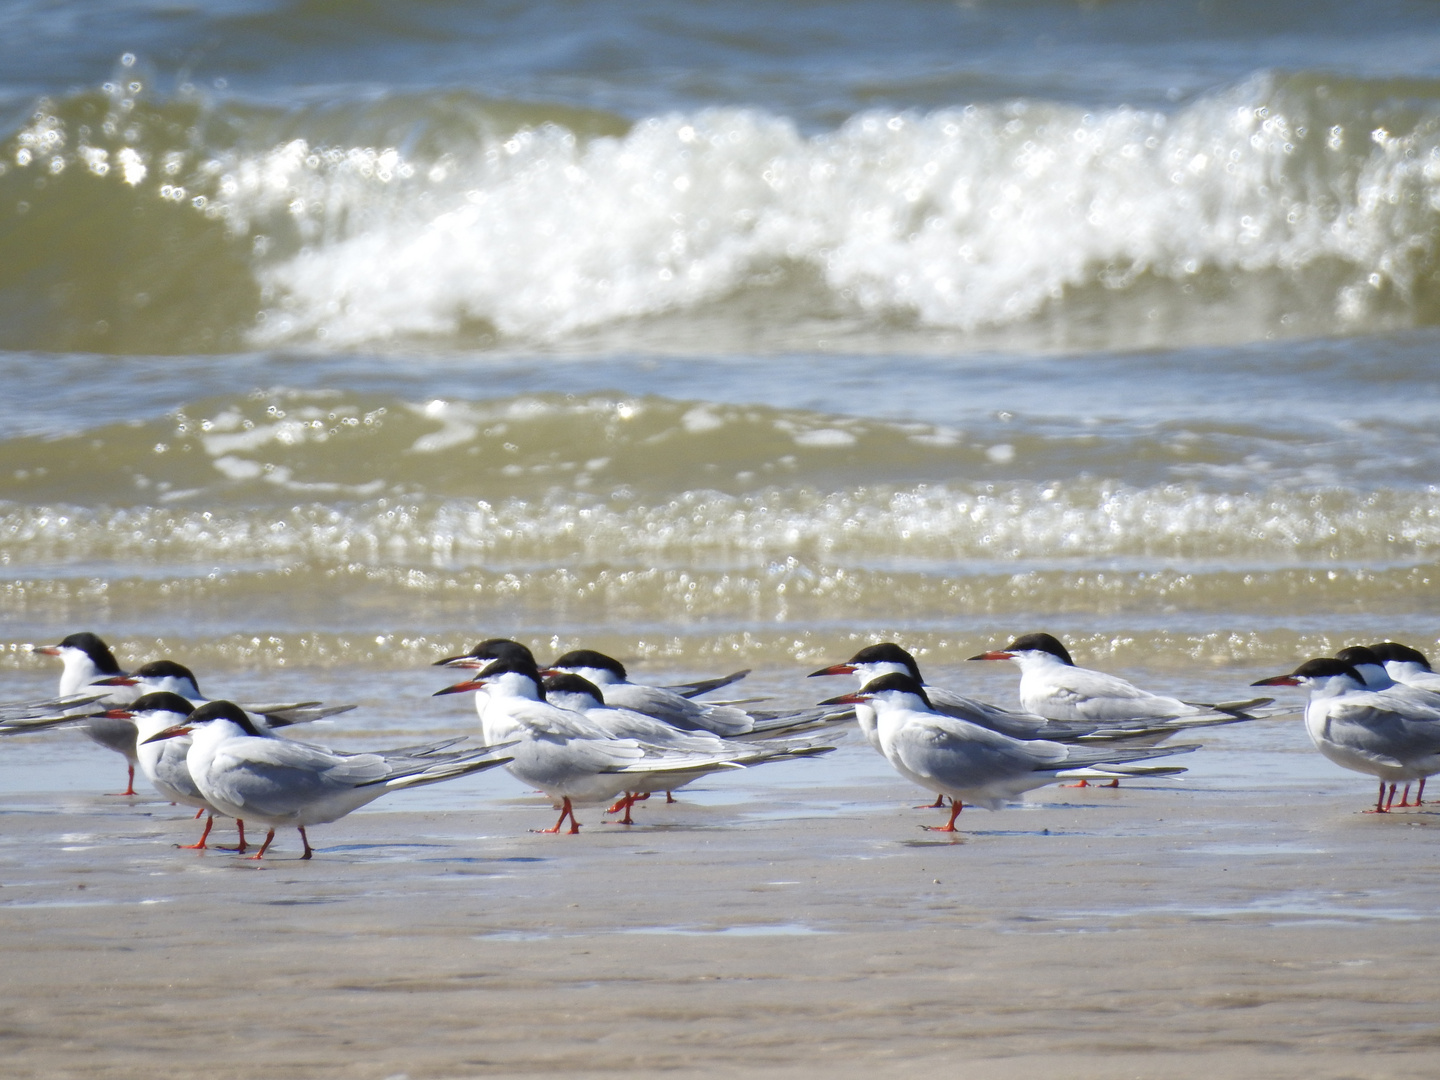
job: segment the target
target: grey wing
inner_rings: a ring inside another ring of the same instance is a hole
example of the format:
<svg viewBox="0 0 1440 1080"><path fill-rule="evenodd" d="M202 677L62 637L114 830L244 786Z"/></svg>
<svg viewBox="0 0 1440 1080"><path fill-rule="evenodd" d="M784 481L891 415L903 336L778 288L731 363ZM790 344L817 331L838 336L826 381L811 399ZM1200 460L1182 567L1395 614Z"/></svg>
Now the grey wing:
<svg viewBox="0 0 1440 1080"><path fill-rule="evenodd" d="M744 669L725 676L688 683L670 685L661 688L688 698L696 697L739 681L750 674L751 669Z"/></svg>
<svg viewBox="0 0 1440 1080"><path fill-rule="evenodd" d="M237 741L237 747L221 747L208 774L208 785L218 797L238 807L248 807L259 816L282 817L319 798L384 778L390 769L385 760L377 755L337 755L319 748L280 739L251 738Z"/></svg>
<svg viewBox="0 0 1440 1080"><path fill-rule="evenodd" d="M908 724L895 746L906 766L919 775L929 776L957 788L982 787L1004 776L1017 776L1049 767L1061 767L1066 757L1066 748L1060 744L1042 741L1022 743L968 722L941 716L921 722Z"/></svg>
<svg viewBox="0 0 1440 1080"><path fill-rule="evenodd" d="M1440 721L1411 720L1389 710L1359 705L1341 706L1330 709L1323 731L1327 738L1384 765L1402 767L1440 752Z"/></svg>
<svg viewBox="0 0 1440 1080"><path fill-rule="evenodd" d="M1042 738L1046 728L1054 723L1034 714L1014 712L995 705L966 697L947 690L926 686L926 692L935 711L954 718L964 720L1018 739Z"/></svg>

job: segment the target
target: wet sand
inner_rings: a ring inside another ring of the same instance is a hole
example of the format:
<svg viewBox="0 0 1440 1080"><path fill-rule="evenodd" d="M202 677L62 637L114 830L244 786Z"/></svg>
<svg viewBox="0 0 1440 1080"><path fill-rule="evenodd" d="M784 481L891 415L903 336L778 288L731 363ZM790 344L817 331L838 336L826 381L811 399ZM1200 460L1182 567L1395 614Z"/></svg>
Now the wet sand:
<svg viewBox="0 0 1440 1080"><path fill-rule="evenodd" d="M547 806L498 773L449 786L430 804L397 797L312 834L318 858L300 863L293 831L264 863L174 850L194 829L183 811L153 800L13 791L1 798L0 939L4 941L3 1024L7 1077L337 1078L638 1075L1073 1077L1434 1077L1440 1069L1440 939L1436 933L1436 812L1362 815L1369 783L1318 761L1293 722L1217 731L1187 784L1080 791L1045 788L1026 809L965 812L955 839L920 829L944 814L910 808L917 794L853 741L825 762L801 762L695 786L677 806L645 805L633 830L604 824L592 808L578 837L529 833L553 820Z"/></svg>

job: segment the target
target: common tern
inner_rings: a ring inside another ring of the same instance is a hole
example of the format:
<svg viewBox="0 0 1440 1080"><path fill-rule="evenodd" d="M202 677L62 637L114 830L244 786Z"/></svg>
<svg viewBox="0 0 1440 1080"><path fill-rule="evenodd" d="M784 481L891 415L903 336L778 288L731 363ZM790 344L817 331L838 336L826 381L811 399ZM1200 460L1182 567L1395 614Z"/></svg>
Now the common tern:
<svg viewBox="0 0 1440 1080"><path fill-rule="evenodd" d="M1440 692L1440 673L1434 672L1425 654L1414 648L1395 642L1384 642L1369 646L1371 651L1384 663L1387 673L1397 682L1423 689Z"/></svg>
<svg viewBox="0 0 1440 1080"><path fill-rule="evenodd" d="M1373 649L1363 646L1351 646L1337 651L1335 658L1350 664L1363 680L1365 688L1381 694L1388 700L1406 703L1419 710L1431 710L1440 720L1440 693L1398 681L1392 677L1387 666Z"/></svg>
<svg viewBox="0 0 1440 1080"><path fill-rule="evenodd" d="M646 744L684 753L702 754L748 767L773 761L807 757L830 752L834 747L797 742L770 741L751 743L727 740L709 731L686 732L644 714L607 705L599 688L580 676L568 673L546 677L542 683L546 702L576 712L615 738L632 738ZM665 790L670 802L669 792L685 783L662 783L668 777L652 775L631 780L626 790L626 797L606 812L625 811L620 824L631 824L630 812L634 802L647 798L656 791Z"/></svg>
<svg viewBox="0 0 1440 1080"><path fill-rule="evenodd" d="M853 674L861 687L887 673L907 674L923 685L934 711L968 721L1017 739L1047 739L1063 742L1091 742L1111 741L1135 744L1145 741L1156 743L1190 727L1228 724L1250 719L1244 714L1198 712L1189 716L1176 718L1109 720L1057 720L1030 713L1015 712L926 683L912 654L895 643L885 642L863 648L848 661L811 672L810 677ZM878 738L874 729L874 710L866 704L856 704L855 715L866 740L878 750Z"/></svg>
<svg viewBox="0 0 1440 1080"><path fill-rule="evenodd" d="M197 706L210 700L201 691L196 677L191 669L177 662L166 659L146 663L130 673L100 679L91 685L98 687L128 686L137 688L136 693L145 694L168 692L179 695ZM284 703L237 703L253 717L263 717L269 727L281 727L293 724L311 722L353 710L357 705L326 706L316 700Z"/></svg>
<svg viewBox="0 0 1440 1080"><path fill-rule="evenodd" d="M80 694L102 679L124 674L109 647L93 632L82 632L69 635L55 646L32 646L33 653L58 657L64 666L59 681L58 697L65 698ZM77 726L96 743L125 757L127 762L127 786L120 796L134 796L134 773L138 761L133 723L127 720L107 717L97 714ZM101 700L110 705L123 705L140 695L132 687L109 687Z"/></svg>
<svg viewBox="0 0 1440 1080"><path fill-rule="evenodd" d="M1170 776L1186 771L1177 766L1146 766L1133 763L1195 750L1195 745L1139 748L1078 746L1046 740L1019 740L934 711L924 687L908 674L891 673L882 676L856 692L831 699L823 704L868 703L875 710L877 735L886 760L902 775L923 788L952 798L950 819L936 831L952 832L965 802L994 810L1025 792L1070 777Z"/></svg>
<svg viewBox="0 0 1440 1080"><path fill-rule="evenodd" d="M184 849L206 850L208 837L212 831L216 809L204 798L189 771L187 757L193 739L185 735L154 741L146 741L164 731L184 724L196 706L185 697L172 692L151 692L143 695L125 707L112 710L117 718L130 719L136 727L138 760L142 772L163 798L175 803L196 808L207 816L204 829L197 843L178 846ZM236 819L239 832L238 853L246 850L243 821Z"/></svg>
<svg viewBox="0 0 1440 1080"><path fill-rule="evenodd" d="M600 688L607 705L631 710L653 717L682 730L693 731L706 730L727 738L759 739L798 733L850 718L849 713L812 709L789 713L751 711L735 706L695 701L665 688L630 682L622 662L594 650L577 650L561 655L542 674L577 674Z"/></svg>
<svg viewBox="0 0 1440 1080"><path fill-rule="evenodd" d="M266 735L256 727L244 710L227 701L211 701L195 709L185 722L150 736L150 742L194 733L186 764L200 794L217 812L268 826L267 836L253 859L264 857L279 826L295 827L301 835L304 860L313 857L305 827L332 822L392 791L454 779L508 763L509 756L491 756L498 748L488 746L462 752L417 753L412 749L373 753L339 753L320 747Z"/></svg>
<svg viewBox="0 0 1440 1080"><path fill-rule="evenodd" d="M434 662L434 666L468 667L478 669L495 660L527 660L538 665L532 652L527 646L510 639L491 638L479 643L468 653L442 659ZM750 674L751 669L742 669L728 675L659 687L687 698L697 697L740 681Z"/></svg>
<svg viewBox="0 0 1440 1080"><path fill-rule="evenodd" d="M1076 666L1061 641L1046 632L1022 635L1003 649L990 651L969 658L973 660L1013 660L1021 669L1019 696L1023 710L1051 719L1068 721L1151 720L1190 717L1216 712L1237 715L1274 701L1270 698L1212 704L1198 704L1148 692L1119 677L1091 669Z"/></svg>
<svg viewBox="0 0 1440 1080"><path fill-rule="evenodd" d="M1328 759L1345 768L1375 776L1379 781L1379 795L1373 813L1389 812L1399 782L1407 784L1407 796L1400 805L1408 806L1408 784L1421 781L1415 805L1422 805L1424 780L1440 770L1440 720L1430 711L1366 688L1363 676L1349 662L1334 658L1318 658L1303 663L1291 673L1255 681L1254 686L1301 686L1310 692L1304 716L1307 731L1315 747Z"/></svg>
<svg viewBox="0 0 1440 1080"><path fill-rule="evenodd" d="M891 641L861 648L849 661L812 672L809 677L853 674L861 687L888 673L906 674L923 685L933 711L1021 740L1045 739L1067 743L1114 743L1128 745L1155 745L1188 728L1236 723L1251 718L1244 714L1198 712L1183 718L1107 720L1056 720L1030 713L1018 713L926 683L912 654ZM859 727L868 744L881 753L873 708L862 702L853 706ZM1083 779L1074 786L1085 787L1089 783ZM943 797L930 807L943 806ZM1107 786L1119 787L1117 778Z"/></svg>
<svg viewBox="0 0 1440 1080"><path fill-rule="evenodd" d="M561 809L556 824L543 832L558 833L568 817L572 836L580 831L574 806L609 802L633 786L650 783L655 789L672 788L706 772L745 766L722 755L680 752L632 738L617 738L581 714L547 702L540 672L531 661L512 659L493 661L473 679L437 691L435 696L471 691L482 692L487 696L481 716L483 736L487 742L514 742L507 770L528 786L542 790Z"/></svg>

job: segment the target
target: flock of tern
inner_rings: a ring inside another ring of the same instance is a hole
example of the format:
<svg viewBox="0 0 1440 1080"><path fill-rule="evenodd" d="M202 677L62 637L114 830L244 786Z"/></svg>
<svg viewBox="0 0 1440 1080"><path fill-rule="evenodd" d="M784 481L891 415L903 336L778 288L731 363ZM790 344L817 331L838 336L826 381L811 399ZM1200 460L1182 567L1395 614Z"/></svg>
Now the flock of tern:
<svg viewBox="0 0 1440 1080"><path fill-rule="evenodd" d="M31 651L60 658L64 666L56 699L0 704L0 735L72 726L127 759L129 796L137 766L162 797L206 816L203 835L187 848L206 849L216 815L236 820L238 853L246 852L245 823L265 825L268 833L253 859L265 856L279 827L297 828L307 860L312 854L305 827L334 821L389 792L449 780L501 766L551 799L561 816L546 832L579 832L576 806L605 805L627 825L635 802L715 773L828 753L835 729L853 719L866 740L899 774L951 804L949 820L934 829L952 832L964 804L995 809L1033 789L1057 782L1175 776L1185 768L1156 760L1200 749L1197 743L1167 744L1173 735L1290 712L1266 697L1202 704L1147 692L1119 677L1075 665L1061 641L1046 633L1028 634L971 660L1010 660L1021 668L1018 712L926 685L913 655L892 642L873 645L811 677L853 675L859 687L806 709L783 712L756 710L753 701L700 700L746 676L747 672L670 687L631 682L622 663L595 650L573 650L542 668L526 645L495 638L435 664L467 671L470 677L435 694L473 693L482 733L479 743L463 737L368 753L341 752L290 738L282 729L353 709L314 702L244 703L206 699L190 669L165 659L124 672L102 639L86 631ZM1315 746L1328 760L1379 779L1375 813L1390 812L1402 783L1401 807L1422 805L1425 779L1440 771L1440 679L1422 653L1396 642L1351 647L1253 685L1308 688L1305 724Z"/></svg>

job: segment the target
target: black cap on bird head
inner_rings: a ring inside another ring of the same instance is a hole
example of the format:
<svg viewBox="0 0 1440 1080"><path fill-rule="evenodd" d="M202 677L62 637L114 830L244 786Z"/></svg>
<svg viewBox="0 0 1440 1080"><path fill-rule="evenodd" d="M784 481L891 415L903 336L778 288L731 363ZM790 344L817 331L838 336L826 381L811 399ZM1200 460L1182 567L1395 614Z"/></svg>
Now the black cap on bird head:
<svg viewBox="0 0 1440 1080"><path fill-rule="evenodd" d="M1299 685L1305 680L1314 680L1344 675L1363 687L1365 682L1355 667L1343 660L1335 658L1316 658L1303 663L1291 673L1260 680L1250 684L1254 686Z"/></svg>
<svg viewBox="0 0 1440 1080"><path fill-rule="evenodd" d="M609 671L620 680L626 680L626 670L620 661L594 650L582 649L568 652L557 659L549 666L549 670L562 669L588 668Z"/></svg>
<svg viewBox="0 0 1440 1080"><path fill-rule="evenodd" d="M1431 666L1425 654L1411 647L1395 642L1384 642L1369 646L1370 650L1382 663L1395 662L1419 664L1426 671L1431 670Z"/></svg>
<svg viewBox="0 0 1440 1080"><path fill-rule="evenodd" d="M258 736L262 734L244 710L232 702L220 700L207 702L197 707L190 715L188 722L192 726L216 720L228 720L238 725L249 735Z"/></svg>
<svg viewBox="0 0 1440 1080"><path fill-rule="evenodd" d="M143 695L125 707L132 713L155 712L166 712L189 716L195 711L195 705L187 699L171 692L157 692Z"/></svg>
<svg viewBox="0 0 1440 1080"><path fill-rule="evenodd" d="M104 641L92 632L78 632L67 636L56 646L37 647L32 651L49 655L59 655L61 650L69 648L79 650L87 655L98 671L106 675L115 675L122 674L122 670L111 651Z"/></svg>
<svg viewBox="0 0 1440 1080"><path fill-rule="evenodd" d="M1340 650L1335 654L1335 658L1353 666L1368 665L1383 666L1383 662L1373 650L1365 646L1350 646Z"/></svg>
<svg viewBox="0 0 1440 1080"><path fill-rule="evenodd" d="M823 701L819 703L823 705L840 704L857 704L867 702L880 693L898 691L917 696L922 700L927 708L933 708L923 686L920 681L907 674L899 673L887 673L865 684L860 690Z"/></svg>
<svg viewBox="0 0 1440 1080"><path fill-rule="evenodd" d="M1065 647L1057 638L1050 634L1042 632L1020 635L1002 650L993 650L968 658L972 660L990 660L1013 659L1016 654L1027 652L1044 652L1054 657L1067 666L1074 666L1073 661Z"/></svg>
<svg viewBox="0 0 1440 1080"><path fill-rule="evenodd" d="M456 666L479 667L484 666L482 662L506 659L527 659L534 664L534 655L528 647L516 641L509 639L492 638L481 642L467 653L435 661L432 666Z"/></svg>
<svg viewBox="0 0 1440 1080"><path fill-rule="evenodd" d="M605 704L603 693L595 684L581 676L567 671L558 674L547 676L542 683L542 689L546 695L563 693L582 694L592 697L600 707Z"/></svg>

